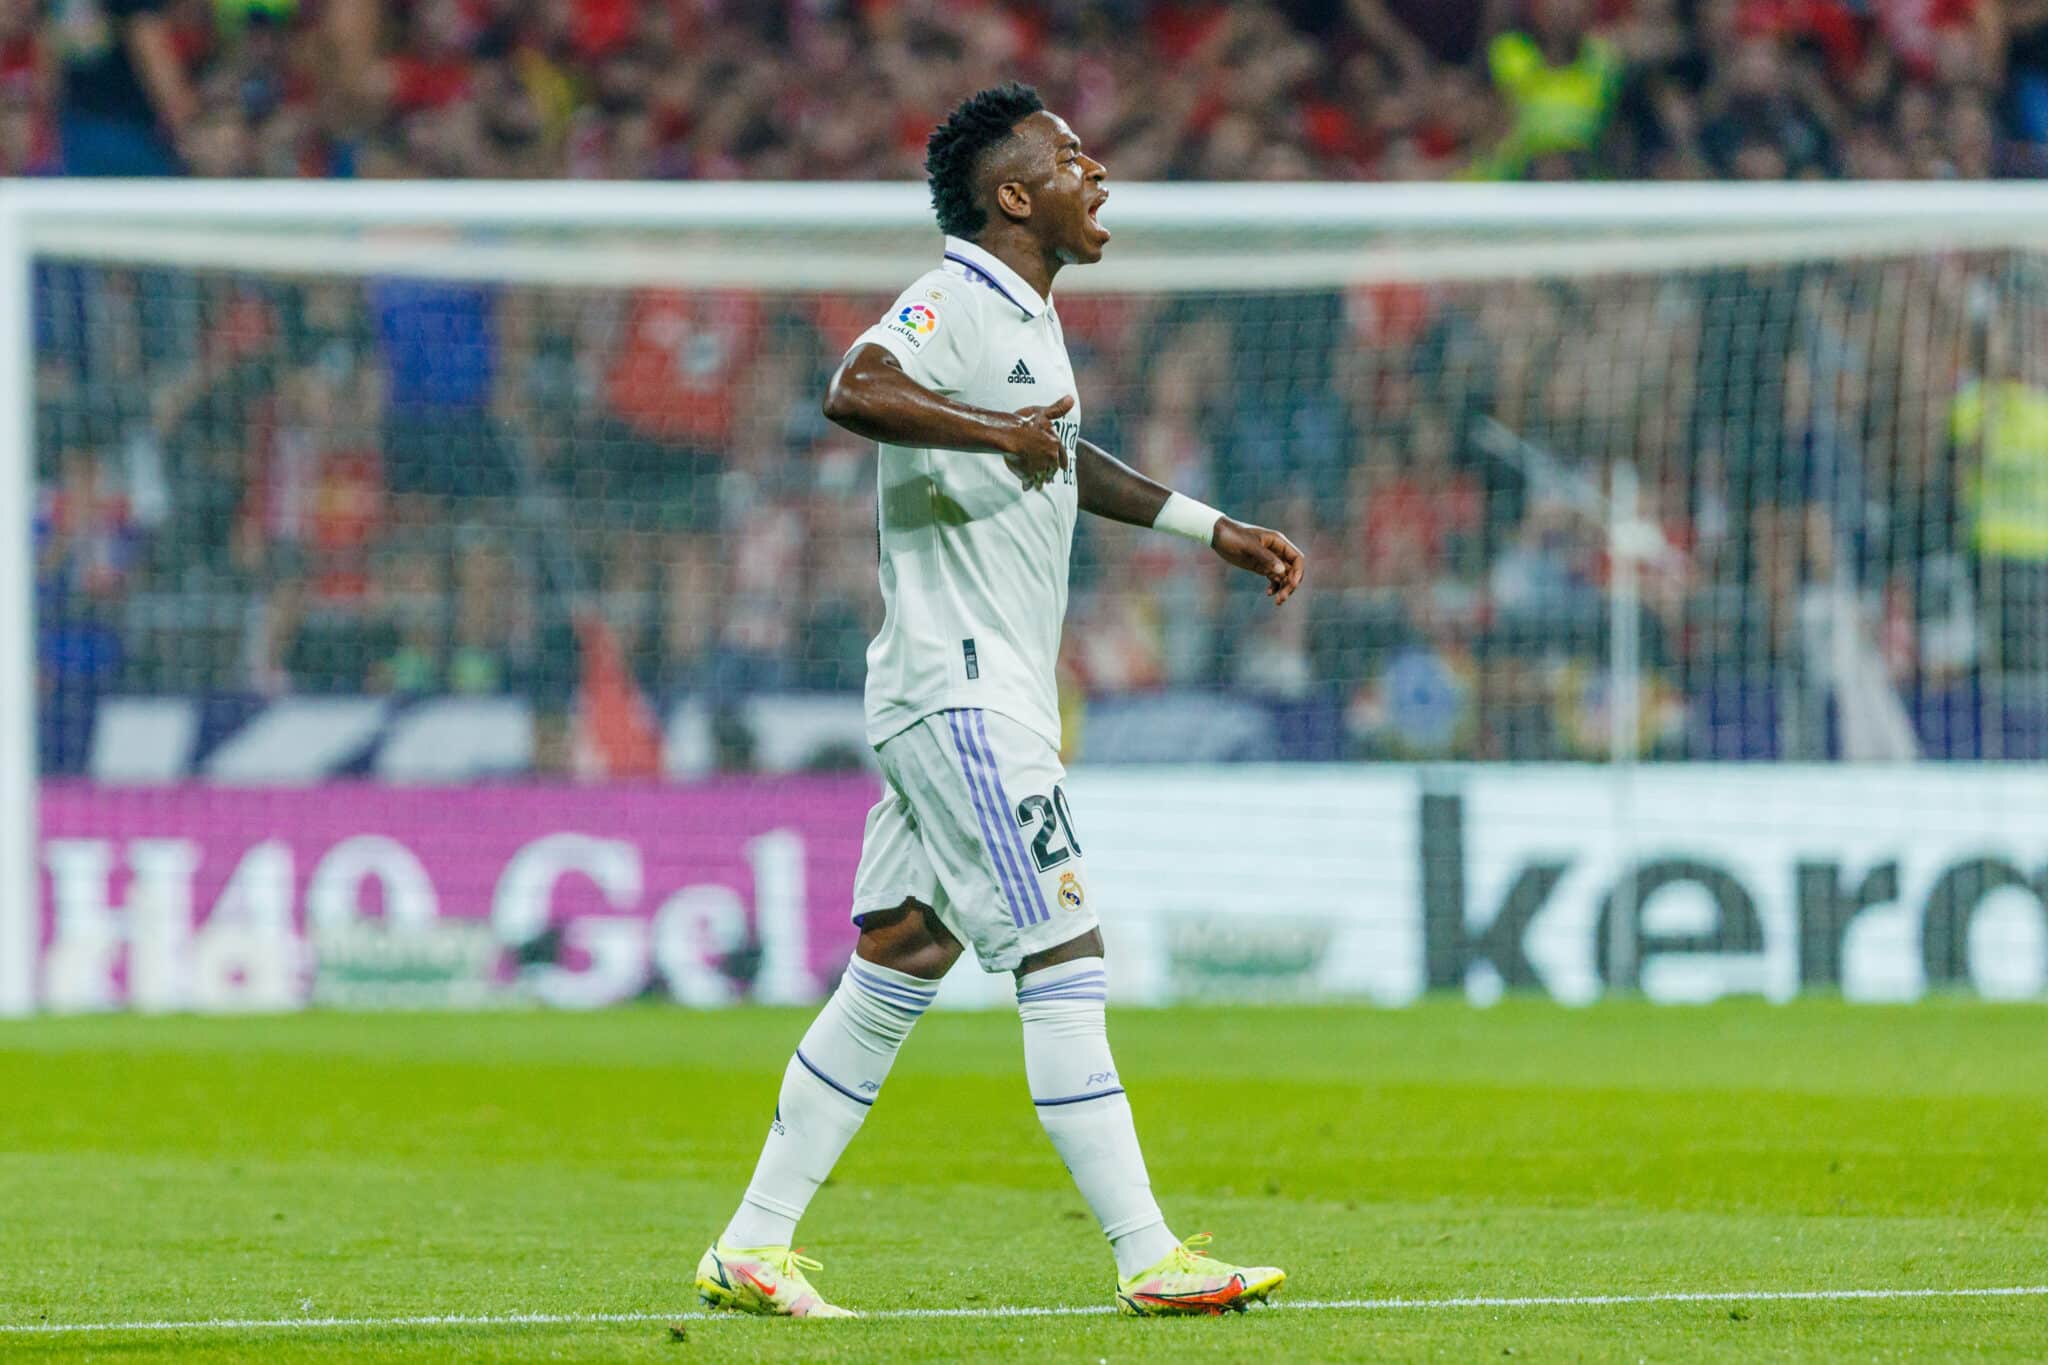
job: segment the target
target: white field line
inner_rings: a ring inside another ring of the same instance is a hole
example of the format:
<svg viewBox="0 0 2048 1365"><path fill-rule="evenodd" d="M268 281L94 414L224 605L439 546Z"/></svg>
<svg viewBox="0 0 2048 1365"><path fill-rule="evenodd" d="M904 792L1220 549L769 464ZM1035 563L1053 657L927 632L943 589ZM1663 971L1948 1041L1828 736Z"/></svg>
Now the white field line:
<svg viewBox="0 0 2048 1365"><path fill-rule="evenodd" d="M2048 1285L1981 1288L1924 1288L1733 1291L1535 1296L1469 1296L1431 1299L1367 1298L1280 1301L1255 1311L1384 1311L1484 1308L1593 1307L1659 1304L1792 1302L2048 1297ZM673 1313L567 1313L453 1314L380 1317L324 1317L134 1321L128 1322L0 1324L0 1335L20 1335L229 1330L358 1329L616 1324L737 1320L740 1314L685 1311ZM943 1308L880 1310L863 1315L870 1320L1041 1318L1107 1315L1115 1310L1112 1305Z"/></svg>

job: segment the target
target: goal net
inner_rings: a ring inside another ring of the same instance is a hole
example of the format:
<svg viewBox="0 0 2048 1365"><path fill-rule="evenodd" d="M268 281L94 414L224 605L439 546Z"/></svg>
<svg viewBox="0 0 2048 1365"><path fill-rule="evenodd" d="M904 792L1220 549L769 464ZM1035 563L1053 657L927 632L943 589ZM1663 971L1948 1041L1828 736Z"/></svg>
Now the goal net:
<svg viewBox="0 0 2048 1365"><path fill-rule="evenodd" d="M2048 977L2042 759L2048 755L2048 199L2013 187L1132 187L1116 191L1106 263L1063 273L1054 292L1093 440L1165 483L1291 535L1311 557L1307 590L1279 612L1198 546L1083 518L1060 679L1076 830L1036 829L1046 848L1088 841L1090 883L1133 998L1222 993L1406 998L1430 988L1699 996L1823 987L1892 998L1946 985L2037 995ZM0 510L15 526L0 567L0 720L0 1010L412 1004L801 1001L829 986L849 940L844 904L876 778L860 725L864 647L877 622L875 450L820 417L822 385L848 344L940 250L912 186L56 186L9 187L0 244L18 285L0 349ZM965 969L947 990L964 1002L1002 990Z"/></svg>

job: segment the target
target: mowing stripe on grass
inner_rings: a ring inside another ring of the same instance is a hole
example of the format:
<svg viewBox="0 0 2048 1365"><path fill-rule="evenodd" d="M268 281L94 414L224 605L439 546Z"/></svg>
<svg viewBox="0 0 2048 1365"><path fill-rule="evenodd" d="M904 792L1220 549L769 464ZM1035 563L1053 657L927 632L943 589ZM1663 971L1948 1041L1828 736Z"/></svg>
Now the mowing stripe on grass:
<svg viewBox="0 0 2048 1365"><path fill-rule="evenodd" d="M1830 1289L1793 1291L1727 1291L1537 1296L1469 1296L1433 1299L1373 1298L1280 1301L1257 1311L1378 1311L1477 1308L1592 1307L1674 1303L1773 1302L2048 1297L2048 1285L1978 1288ZM673 1313L568 1313L456 1314L379 1317L322 1317L85 1323L0 1324L0 1335L143 1332L202 1330L375 1329L388 1328L625 1324L652 1322L733 1320L745 1315L689 1311ZM864 1314L868 1320L1033 1318L1106 1315L1115 1311L1112 1305L1085 1305L880 1310Z"/></svg>

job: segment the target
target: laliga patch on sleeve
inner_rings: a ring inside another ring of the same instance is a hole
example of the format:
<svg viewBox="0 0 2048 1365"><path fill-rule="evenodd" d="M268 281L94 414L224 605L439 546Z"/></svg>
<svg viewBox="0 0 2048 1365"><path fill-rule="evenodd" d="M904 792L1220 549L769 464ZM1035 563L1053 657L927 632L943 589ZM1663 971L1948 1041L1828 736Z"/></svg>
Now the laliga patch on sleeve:
<svg viewBox="0 0 2048 1365"><path fill-rule="evenodd" d="M884 325L887 329L901 335L916 348L921 348L937 330L939 323L939 316L935 307L927 303L909 303Z"/></svg>

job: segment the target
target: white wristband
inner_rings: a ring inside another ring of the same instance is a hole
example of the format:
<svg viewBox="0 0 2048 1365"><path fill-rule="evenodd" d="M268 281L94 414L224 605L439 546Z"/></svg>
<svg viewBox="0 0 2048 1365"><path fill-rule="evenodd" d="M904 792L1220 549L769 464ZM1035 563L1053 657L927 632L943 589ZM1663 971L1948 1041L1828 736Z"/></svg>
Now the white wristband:
<svg viewBox="0 0 2048 1365"><path fill-rule="evenodd" d="M1155 518L1153 528L1183 536L1207 546L1212 545L1216 526L1222 515L1217 509L1174 491L1169 497Z"/></svg>

